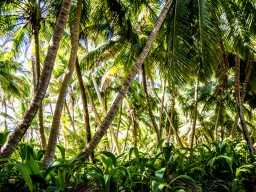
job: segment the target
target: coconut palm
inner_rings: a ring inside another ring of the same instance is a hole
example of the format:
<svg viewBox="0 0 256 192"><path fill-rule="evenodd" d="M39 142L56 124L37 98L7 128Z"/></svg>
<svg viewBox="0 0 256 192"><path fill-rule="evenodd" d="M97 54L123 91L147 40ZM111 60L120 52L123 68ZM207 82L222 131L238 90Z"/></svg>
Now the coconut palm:
<svg viewBox="0 0 256 192"><path fill-rule="evenodd" d="M28 53L30 48L33 54L31 55L32 65L33 82L34 88L35 93L39 82L41 70L41 59L40 52L42 53L40 44L44 42L38 40L41 36L42 38L50 40L49 32L50 26L45 25L52 21L52 15L48 14L54 12L51 7L51 2L47 1L37 0L39 1L30 0L18 1L14 0L12 1L6 1L1 4L2 12L0 19L6 23L4 31L5 30L9 31L3 38L4 43L11 42L13 43L13 50L16 55L21 55L18 50L25 50L25 53ZM44 150L46 147L46 140L44 131L43 116L43 107L41 106L38 112L39 130L41 141L41 145ZM32 50L29 45L33 46Z"/></svg>
<svg viewBox="0 0 256 192"><path fill-rule="evenodd" d="M74 24L71 28L71 52L67 69L67 71L65 74L64 79L62 83L58 99L56 105L52 122L51 130L49 138L49 143L47 147L45 155L43 161L43 167L47 169L48 166L52 161L54 157L57 142L57 138L62 111L64 104L68 87L69 84L74 70L77 58L77 55L79 43L80 22L82 9L82 0L78 0L77 2L76 11L74 22Z"/></svg>
<svg viewBox="0 0 256 192"><path fill-rule="evenodd" d="M126 93L127 93L130 86L133 80L140 69L140 68L146 57L150 49L154 39L158 32L170 8L172 4L172 1L167 1L161 12L153 30L145 46L138 59L124 83L120 91L110 109L107 115L91 141L85 148L83 151L83 156L88 157L92 150L97 146L101 139L104 135L109 126L113 120L119 108Z"/></svg>
<svg viewBox="0 0 256 192"><path fill-rule="evenodd" d="M32 100L30 105L22 119L16 127L15 129L10 136L7 142L1 147L1 151L0 156L2 157L6 157L10 156L15 149L18 143L21 139L29 127L38 110L45 95L50 79L56 56L59 45L64 28L68 14L70 9L71 1L67 0L65 0L62 5L53 35L52 39L52 43L49 48L44 62L44 66L41 75L37 90Z"/></svg>

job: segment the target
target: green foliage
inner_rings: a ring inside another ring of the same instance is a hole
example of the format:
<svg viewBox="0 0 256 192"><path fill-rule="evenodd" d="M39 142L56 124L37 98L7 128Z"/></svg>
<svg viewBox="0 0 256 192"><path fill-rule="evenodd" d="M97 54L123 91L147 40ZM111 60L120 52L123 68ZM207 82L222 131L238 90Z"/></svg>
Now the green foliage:
<svg viewBox="0 0 256 192"><path fill-rule="evenodd" d="M42 156L42 150L37 151L33 145L21 145L18 150L21 160L7 159L1 159L0 190L12 191L23 185L22 191L38 191L42 190L49 191L59 191L85 187L97 187L102 191L106 192L123 191L152 191L156 192L165 191L213 191L253 191L256 189L255 182L256 176L254 171L256 163L251 160L245 143L228 140L221 142L215 142L196 146L193 150L186 148L175 148L172 144L166 147L161 140L156 148L156 155L152 157L149 153L141 152L138 148L133 147L128 151L116 157L113 153L106 151L96 153L95 158L95 163L84 162L79 159L65 159L64 147L58 146L62 154L61 158L55 160L46 170L42 170L41 162Z"/></svg>

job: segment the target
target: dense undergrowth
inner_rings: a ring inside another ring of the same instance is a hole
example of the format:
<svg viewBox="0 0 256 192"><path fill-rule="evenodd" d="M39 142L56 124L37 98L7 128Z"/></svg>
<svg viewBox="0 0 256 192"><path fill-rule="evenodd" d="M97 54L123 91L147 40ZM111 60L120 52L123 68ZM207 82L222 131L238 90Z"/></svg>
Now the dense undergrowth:
<svg viewBox="0 0 256 192"><path fill-rule="evenodd" d="M211 192L216 191L220 192L229 191L233 192L252 191L256 191L256 178L255 171L256 163L250 156L245 142L241 142L228 140L198 145L192 150L188 148L181 148L177 149L173 145L165 146L162 141L153 149L147 149L147 152L143 152L134 147L118 156L106 151L99 152L95 153L95 162L91 163L80 159L69 159L65 158L65 148L58 146L62 158L57 158L46 170L42 170L42 164L43 150L37 150L35 146L30 144L21 144L12 159L1 159L0 187L0 191L58 191L102 191L106 192L125 191L156 191L186 192L193 191Z"/></svg>

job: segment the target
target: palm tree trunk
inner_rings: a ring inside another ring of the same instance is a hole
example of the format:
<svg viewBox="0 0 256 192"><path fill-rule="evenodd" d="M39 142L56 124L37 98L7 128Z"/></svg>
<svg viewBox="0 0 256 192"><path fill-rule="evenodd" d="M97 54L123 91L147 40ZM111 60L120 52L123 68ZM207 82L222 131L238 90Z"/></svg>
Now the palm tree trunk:
<svg viewBox="0 0 256 192"><path fill-rule="evenodd" d="M134 107L132 106L131 102L128 101L128 99L126 99L127 107L130 113L129 115L133 126L133 141L134 147L137 147L138 139L137 140L138 136L138 124L136 116L136 111Z"/></svg>
<svg viewBox="0 0 256 192"><path fill-rule="evenodd" d="M68 90L68 86L71 80L75 65L76 61L79 42L79 36L80 22L82 7L82 0L78 0L77 2L76 11L73 30L71 32L71 51L67 70L66 71L59 94L56 105L52 122L48 145L46 151L43 161L43 168L47 168L48 166L52 161L54 157L55 151L56 150L57 138L59 131L60 121L64 103L65 102L66 94Z"/></svg>
<svg viewBox="0 0 256 192"><path fill-rule="evenodd" d="M235 58L235 92L237 103L238 112L240 119L243 132L244 136L245 139L249 148L250 154L251 152L252 158L254 155L254 151L250 136L248 131L247 126L244 115L243 110L243 105L242 100L240 96L240 59L238 55L236 53Z"/></svg>
<svg viewBox="0 0 256 192"><path fill-rule="evenodd" d="M162 134L163 130L162 125L162 120L164 108L165 90L166 92L166 78L164 81L163 90L163 94L161 102L161 107L159 111L159 117L158 128L160 136L160 138L162 138Z"/></svg>
<svg viewBox="0 0 256 192"><path fill-rule="evenodd" d="M121 103L121 105L119 115L117 127L116 137L118 138L119 133L122 121L122 112L123 108Z"/></svg>
<svg viewBox="0 0 256 192"><path fill-rule="evenodd" d="M74 122L69 109L67 103L66 98L64 103L68 116L70 121L73 129L73 131L76 135L76 130L74 124Z"/></svg>
<svg viewBox="0 0 256 192"><path fill-rule="evenodd" d="M40 67L40 56L39 49L40 51L39 42L39 24L37 24L34 28L34 33L35 47L36 65L36 89L38 88L38 84L39 84L41 70ZM47 145L46 140L44 128L44 126L43 121L44 123L43 116L43 112L42 101L38 110L39 129L39 131L40 137L42 149L45 150Z"/></svg>
<svg viewBox="0 0 256 192"><path fill-rule="evenodd" d="M216 140L217 142L218 129L220 116L221 110L220 102L219 104L218 102L217 107L217 116L215 125L214 136L214 140Z"/></svg>
<svg viewBox="0 0 256 192"><path fill-rule="evenodd" d="M83 82L82 75L80 67L78 60L77 58L76 63L76 71L78 79L78 81L80 89L82 101L84 112L85 127L86 131L86 135L87 143L89 143L90 142L92 137L91 138L91 133L89 117L88 105L85 89Z"/></svg>
<svg viewBox="0 0 256 192"><path fill-rule="evenodd" d="M157 125L153 114L152 109L149 98L149 96L147 88L147 83L146 76L145 67L143 63L142 66L142 79L143 83L144 91L146 98L146 102L148 110L148 111L150 118L151 121L154 129L157 136L157 142L160 141L161 138L160 137L159 131Z"/></svg>
<svg viewBox="0 0 256 192"><path fill-rule="evenodd" d="M90 89L87 85L83 85L85 86L85 89L88 95L91 105L95 118L99 126L103 123L102 122L98 112L95 105L92 94L91 93ZM106 135L107 143L107 144L106 148L109 149L110 149L108 138Z"/></svg>
<svg viewBox="0 0 256 192"><path fill-rule="evenodd" d="M253 62L250 61L250 58L249 58L247 63L248 63L247 67L245 80L243 84L241 95L241 103L243 103L246 95L249 84L253 69ZM231 133L232 138L235 138L236 134L237 127L238 123L239 115L238 112L235 117L234 123L232 128Z"/></svg>
<svg viewBox="0 0 256 192"><path fill-rule="evenodd" d="M133 136L134 140L133 144L134 142L134 147L138 147L137 146L138 141L137 143L138 138L137 140L138 136L138 124L136 118L136 111L134 107L132 110L132 115L131 115L133 126Z"/></svg>
<svg viewBox="0 0 256 192"><path fill-rule="evenodd" d="M129 135L130 128L132 124L132 118L129 123L127 128L126 135L125 139L124 144L123 152L126 150L128 137Z"/></svg>
<svg viewBox="0 0 256 192"><path fill-rule="evenodd" d="M140 69L142 64L146 58L150 49L154 39L158 32L173 2L172 0L168 0L162 10L153 30L152 31L148 40L139 57L125 81L123 85L109 111L107 115L91 141L84 149L81 154L83 157L88 158L88 156L91 152L99 143L101 139L105 134L107 130L112 122L121 104L124 97L128 91L129 88L133 80Z"/></svg>
<svg viewBox="0 0 256 192"><path fill-rule="evenodd" d="M103 110L103 114L106 116L107 115L107 111L106 106L103 102L100 92L98 88L98 85L95 78L92 75L92 79L95 89L97 95L102 109ZM116 133L115 135L114 130L111 124L110 127L111 138L115 139L114 140L114 142L118 152L120 152L120 149L118 143L118 139L116 137Z"/></svg>
<svg viewBox="0 0 256 192"><path fill-rule="evenodd" d="M195 90L194 103L193 119L191 133L190 144L190 148L193 148L193 145L195 136L195 132L197 117L197 111L198 99L198 95L199 81L199 77L197 77L196 80Z"/></svg>
<svg viewBox="0 0 256 192"><path fill-rule="evenodd" d="M67 18L70 10L71 0L64 0L62 5L55 29L53 35L51 44L49 48L44 62L44 66L41 75L38 87L36 92L32 99L32 100L29 106L22 119L15 128L11 135L9 137L7 142L1 147L0 158L9 157L13 152L31 124L39 108L47 90L51 76L52 71L55 61L59 45Z"/></svg>

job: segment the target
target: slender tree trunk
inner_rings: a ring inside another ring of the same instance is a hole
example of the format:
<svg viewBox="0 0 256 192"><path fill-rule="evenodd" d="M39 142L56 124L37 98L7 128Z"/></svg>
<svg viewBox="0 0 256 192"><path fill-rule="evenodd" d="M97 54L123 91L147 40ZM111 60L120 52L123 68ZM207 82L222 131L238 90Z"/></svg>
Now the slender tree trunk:
<svg viewBox="0 0 256 192"><path fill-rule="evenodd" d="M71 0L64 0L62 5L52 39L52 42L49 48L44 62L44 66L41 75L38 87L36 92L32 99L32 100L29 106L22 119L15 128L11 135L9 137L7 142L1 147L0 158L9 157L13 152L31 124L39 108L44 97L51 77L51 73L53 68L56 57L57 52L62 35L67 18L70 10Z"/></svg>
<svg viewBox="0 0 256 192"><path fill-rule="evenodd" d="M163 109L170 124L170 128L172 129L176 140L178 145L181 147L183 147L183 145L180 138L178 133L174 125L173 126L173 122L166 108L166 107L163 106ZM159 103L161 103L161 101L156 92L154 87L154 83L152 79L149 80L151 80L152 90ZM168 140L170 140L169 137L170 139L170 135L169 133Z"/></svg>
<svg viewBox="0 0 256 192"><path fill-rule="evenodd" d="M65 104L64 102L66 110L71 123L73 130L73 131L76 135L76 130L74 124L73 118L72 117L68 106L67 103L66 98L65 100Z"/></svg>
<svg viewBox="0 0 256 192"><path fill-rule="evenodd" d="M194 103L193 119L191 133L190 144L190 148L193 148L193 145L195 136L195 132L197 117L197 111L198 99L198 95L199 81L199 77L197 77L196 80L195 90Z"/></svg>
<svg viewBox="0 0 256 192"><path fill-rule="evenodd" d="M250 59L249 57L247 64L248 62L248 66L247 67L245 80L243 84L241 95L241 103L243 104L247 91L250 81L251 75L252 75L253 67L253 62L250 61ZM239 114L237 113L235 117L234 123L231 131L232 138L235 138L236 134L237 126L238 126Z"/></svg>
<svg viewBox="0 0 256 192"><path fill-rule="evenodd" d="M148 111L150 118L151 121L157 137L157 142L160 141L161 138L160 137L159 131L157 125L153 114L152 109L149 98L149 96L147 88L147 83L146 76L145 67L143 63L142 65L142 79L143 83L144 91L146 98L146 102L148 110Z"/></svg>
<svg viewBox="0 0 256 192"><path fill-rule="evenodd" d="M138 129L138 124L136 118L136 112L134 108L133 107L131 116L133 127L133 135L134 141L133 139L134 143L133 141L134 145L134 147L137 147L137 142L138 144L137 140L138 134L137 135Z"/></svg>
<svg viewBox="0 0 256 192"><path fill-rule="evenodd" d="M174 120L174 116L175 104L175 97L174 88L173 90L171 100L171 112L170 119L172 123L170 127L174 130L174 128L176 132L176 129L173 124ZM168 138L168 144L170 140L171 130L171 129L169 129ZM177 136L176 139L177 141ZM173 125L173 129L172 127ZM180 141L181 143L181 140Z"/></svg>
<svg viewBox="0 0 256 192"><path fill-rule="evenodd" d="M101 107L103 111L104 116L108 115L107 114L107 111L106 106L103 102L100 92L98 88L98 85L95 78L92 75L92 79L95 89L96 93L98 97ZM112 126L111 124L110 126L110 130L111 136L114 140L115 145L119 154L120 150L118 143L118 138L117 140L116 135Z"/></svg>
<svg viewBox="0 0 256 192"><path fill-rule="evenodd" d="M162 125L162 120L164 108L165 93L166 89L166 78L164 81L163 90L163 94L161 102L161 107L159 111L159 117L158 128L160 136L160 138L162 138L162 134L163 130Z"/></svg>
<svg viewBox="0 0 256 192"><path fill-rule="evenodd" d="M240 59L238 55L236 53L235 58L235 92L237 103L238 112L241 122L241 124L244 136L246 140L247 144L249 148L249 150L253 158L254 152L253 146L252 144L248 129L247 130L247 125L245 119L243 111L243 104L241 100L240 93Z"/></svg>
<svg viewBox="0 0 256 192"><path fill-rule="evenodd" d="M39 24L36 24L33 31L34 31L35 50L36 62L36 89L38 88L40 77L41 72L40 65L40 56L39 49L40 51L39 40ZM45 150L47 145L46 140L44 128L43 112L42 101L38 110L39 129L39 131L40 137L42 149L44 149Z"/></svg>
<svg viewBox="0 0 256 192"><path fill-rule="evenodd" d="M84 112L85 127L86 131L86 135L87 143L89 143L90 142L92 137L91 136L90 122L89 117L88 105L85 89L83 82L82 75L80 67L78 60L77 58L76 63L76 74L77 72L78 81L80 89L82 101Z"/></svg>
<svg viewBox="0 0 256 192"><path fill-rule="evenodd" d="M66 71L59 94L56 105L52 122L48 145L46 151L43 161L43 169L47 168L52 161L53 160L56 148L57 140L57 136L58 136L61 117L62 112L68 88L68 86L71 80L75 65L76 61L79 42L79 36L80 22L82 7L82 0L78 0L77 2L75 19L74 22L73 29L71 29L71 51L67 70Z"/></svg>
<svg viewBox="0 0 256 192"><path fill-rule="evenodd" d="M121 125L122 119L122 110L123 108L121 104L119 115L117 127L116 137L118 138L119 133Z"/></svg>
<svg viewBox="0 0 256 192"><path fill-rule="evenodd" d="M168 0L162 10L153 30L152 31L149 38L138 59L133 67L131 72L126 79L123 85L109 111L107 115L91 141L84 149L80 155L84 157L84 158L88 158L88 156L91 152L99 143L101 139L106 133L106 132L113 120L119 108L126 93L127 93L130 86L133 80L140 69L142 64L146 58L150 49L154 39L158 32L173 2L172 0Z"/></svg>
<svg viewBox="0 0 256 192"><path fill-rule="evenodd" d="M132 120L131 118L129 125L128 125L125 139L124 144L123 152L124 152L127 146L127 142L129 134L130 128L132 124Z"/></svg>
<svg viewBox="0 0 256 192"><path fill-rule="evenodd" d="M218 141L217 140L218 131L219 121L220 117L221 109L220 103L217 104L218 107L217 112L217 116L215 125L214 136L214 140Z"/></svg>
<svg viewBox="0 0 256 192"><path fill-rule="evenodd" d="M133 139L134 147L137 147L138 136L137 132L138 134L138 125L136 117L136 111L134 107L132 105L128 100L129 99L126 99L127 107L128 108L130 113L130 117L133 127Z"/></svg>
<svg viewBox="0 0 256 192"><path fill-rule="evenodd" d="M97 111L93 98L92 94L91 93L90 89L87 85L83 85L85 86L85 89L88 95L91 105L95 118L99 126L103 123L102 122L98 112ZM108 138L109 137L106 137L107 143L107 144L106 148L109 149L110 149Z"/></svg>

